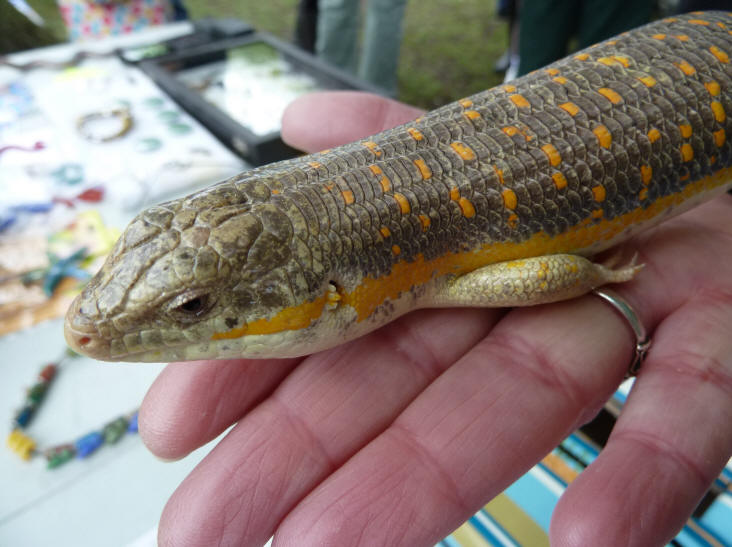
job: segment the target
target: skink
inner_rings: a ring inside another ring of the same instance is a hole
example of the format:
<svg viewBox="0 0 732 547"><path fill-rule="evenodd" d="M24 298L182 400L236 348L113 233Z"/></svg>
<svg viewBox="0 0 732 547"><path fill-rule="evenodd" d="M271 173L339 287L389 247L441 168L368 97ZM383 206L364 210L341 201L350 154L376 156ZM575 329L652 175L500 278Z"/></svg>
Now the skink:
<svg viewBox="0 0 732 547"><path fill-rule="evenodd" d="M575 297L605 283L629 280L639 268L632 264L614 270L585 258L612 246L731 187L732 144L728 138L732 108L732 14L710 12L666 19L618 36L508 84L450 104L402 126L338 148L249 171L197 193L147 209L132 221L101 269L69 308L64 329L71 348L100 360L159 361L211 358L296 356L322 350L367 333L415 308L445 306L512 306L537 304Z"/></svg>

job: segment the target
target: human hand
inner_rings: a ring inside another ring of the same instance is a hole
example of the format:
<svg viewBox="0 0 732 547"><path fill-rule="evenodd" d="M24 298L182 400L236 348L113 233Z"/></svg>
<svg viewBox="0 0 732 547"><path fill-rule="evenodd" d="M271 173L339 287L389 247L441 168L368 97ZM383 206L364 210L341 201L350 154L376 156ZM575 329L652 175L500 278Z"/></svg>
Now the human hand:
<svg viewBox="0 0 732 547"><path fill-rule="evenodd" d="M581 424L592 418L621 381L632 356L635 341L623 318L596 296L589 295L566 302L508 311L492 309L444 309L415 311L364 337L331 350L300 359L209 361L169 365L150 389L140 412L140 431L147 446L161 458L179 458L237 424L176 490L162 514L158 535L162 545L259 545L275 534L275 545L428 545L440 540L526 471ZM725 195L626 243L627 254L637 251L645 269L633 280L616 288L630 302L653 337L653 345L604 452L568 488L555 510L550 535L555 545L661 545L674 536L732 453L732 300L732 196ZM419 111L394 102L360 94L310 95L289 108L283 134L292 145L313 152L413 119Z"/></svg>

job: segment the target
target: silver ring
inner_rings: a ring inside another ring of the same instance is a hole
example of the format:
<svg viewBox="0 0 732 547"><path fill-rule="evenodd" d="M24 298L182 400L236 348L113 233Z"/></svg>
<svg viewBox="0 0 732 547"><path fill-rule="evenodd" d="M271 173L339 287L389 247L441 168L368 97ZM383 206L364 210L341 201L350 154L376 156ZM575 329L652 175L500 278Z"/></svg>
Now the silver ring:
<svg viewBox="0 0 732 547"><path fill-rule="evenodd" d="M622 297L614 291L604 288L593 289L593 293L600 297L607 302L625 318L630 326L636 338L636 342L634 355L626 373L626 378L637 376L651 346L651 339L636 313L629 303Z"/></svg>

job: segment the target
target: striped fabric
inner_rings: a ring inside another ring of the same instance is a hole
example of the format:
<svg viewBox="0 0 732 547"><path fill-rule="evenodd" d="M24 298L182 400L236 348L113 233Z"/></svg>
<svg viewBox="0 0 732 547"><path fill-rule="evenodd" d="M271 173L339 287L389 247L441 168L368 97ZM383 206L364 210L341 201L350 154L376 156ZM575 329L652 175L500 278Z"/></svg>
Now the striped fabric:
<svg viewBox="0 0 732 547"><path fill-rule="evenodd" d="M599 449L580 432L576 432L566 439L538 464L437 545L441 547L531 546L549 546L548 533L551 515L558 499L572 480L598 456ZM713 490L718 494L700 516L692 517L670 545L677 547L732 546L732 459L715 484ZM623 385L615 395L613 403L617 406L622 406L629 392L629 383Z"/></svg>

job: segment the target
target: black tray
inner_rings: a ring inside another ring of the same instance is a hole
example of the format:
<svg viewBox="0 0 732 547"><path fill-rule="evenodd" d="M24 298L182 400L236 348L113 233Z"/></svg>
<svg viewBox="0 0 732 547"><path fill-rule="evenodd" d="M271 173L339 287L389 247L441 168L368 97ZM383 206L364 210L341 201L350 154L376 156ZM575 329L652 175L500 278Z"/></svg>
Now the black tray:
<svg viewBox="0 0 732 547"><path fill-rule="evenodd" d="M200 67L226 60L228 52L247 46L261 43L274 49L286 61L290 64L294 72L309 75L321 89L363 90L385 95L384 91L319 60L313 55L264 32L255 32L245 36L221 40L186 50L142 61L137 65L183 108L205 126L234 152L255 165L260 165L292 157L300 153L287 145L281 140L279 131L257 134L234 119L226 112L206 99L197 91L189 87L176 76L182 70Z"/></svg>

